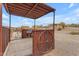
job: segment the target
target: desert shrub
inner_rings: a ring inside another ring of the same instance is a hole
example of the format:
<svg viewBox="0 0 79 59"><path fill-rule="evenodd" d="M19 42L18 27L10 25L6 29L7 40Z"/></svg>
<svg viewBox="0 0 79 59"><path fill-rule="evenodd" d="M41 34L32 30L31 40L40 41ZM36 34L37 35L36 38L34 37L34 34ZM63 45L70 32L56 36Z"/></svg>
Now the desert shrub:
<svg viewBox="0 0 79 59"><path fill-rule="evenodd" d="M79 35L79 32L76 32L72 31L74 32L70 32L70 34L75 35Z"/></svg>
<svg viewBox="0 0 79 59"><path fill-rule="evenodd" d="M60 24L62 27L63 30L65 28L65 24L66 23L62 22Z"/></svg>
<svg viewBox="0 0 79 59"><path fill-rule="evenodd" d="M61 28L56 29L59 31L60 31L63 29Z"/></svg>

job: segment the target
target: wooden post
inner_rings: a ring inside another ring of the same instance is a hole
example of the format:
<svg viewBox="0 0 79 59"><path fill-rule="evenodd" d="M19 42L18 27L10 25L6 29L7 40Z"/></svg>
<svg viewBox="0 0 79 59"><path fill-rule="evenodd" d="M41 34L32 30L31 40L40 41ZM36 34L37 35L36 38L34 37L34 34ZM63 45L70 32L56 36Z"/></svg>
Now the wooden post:
<svg viewBox="0 0 79 59"><path fill-rule="evenodd" d="M35 29L36 21L37 20L34 20L34 31L36 28Z"/></svg>
<svg viewBox="0 0 79 59"><path fill-rule="evenodd" d="M53 41L53 50L55 47L55 10L53 13L53 38L54 36Z"/></svg>
<svg viewBox="0 0 79 59"><path fill-rule="evenodd" d="M9 14L9 42L11 39L11 14Z"/></svg>
<svg viewBox="0 0 79 59"><path fill-rule="evenodd" d="M33 48L32 53L33 56L35 53L35 46L33 45L35 45L34 41L35 37L34 39L35 33L35 28L36 20L34 18L34 27L32 31L33 35L33 43L32 50Z"/></svg>
<svg viewBox="0 0 79 59"><path fill-rule="evenodd" d="M2 56L3 52L3 50L2 47L3 49L2 44L2 4L0 4L0 56Z"/></svg>

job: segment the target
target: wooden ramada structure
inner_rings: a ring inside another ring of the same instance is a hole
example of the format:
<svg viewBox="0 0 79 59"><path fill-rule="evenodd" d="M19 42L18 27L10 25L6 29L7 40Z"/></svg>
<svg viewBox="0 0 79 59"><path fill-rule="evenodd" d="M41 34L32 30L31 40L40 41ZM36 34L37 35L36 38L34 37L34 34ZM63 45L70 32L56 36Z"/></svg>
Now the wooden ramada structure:
<svg viewBox="0 0 79 59"><path fill-rule="evenodd" d="M3 4L6 10L9 14L9 34L8 38L9 36L8 40L9 38L8 42L9 42L11 38L10 34L11 36L11 15L22 16L20 17L25 17L29 18L34 19L34 29L33 29L31 34L34 34L32 35L33 41L33 48L32 46L33 50L32 55L41 55L53 49L54 49L54 43L55 45L54 40L54 30L55 16L55 9L45 4L41 3L6 3L4 4ZM53 12L52 15L52 19L50 20L53 20L53 29L49 30L36 30L35 28L36 20L35 22L36 19L41 17L51 12L52 12ZM24 37L25 33L24 35L25 32L23 32L27 30L22 30L22 34ZM2 54L0 50L0 52L1 54L0 55L4 55L3 54L3 51ZM2 49L4 48L0 46L0 49ZM2 39L0 38L0 40L4 40ZM14 20L16 20L15 18Z"/></svg>

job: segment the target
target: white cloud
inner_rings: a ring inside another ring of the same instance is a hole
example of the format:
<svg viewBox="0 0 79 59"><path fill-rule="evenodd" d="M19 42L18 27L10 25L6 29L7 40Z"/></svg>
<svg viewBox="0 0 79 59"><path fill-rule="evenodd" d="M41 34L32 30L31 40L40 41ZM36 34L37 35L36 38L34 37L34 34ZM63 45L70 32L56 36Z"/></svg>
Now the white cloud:
<svg viewBox="0 0 79 59"><path fill-rule="evenodd" d="M74 14L77 16L79 16L79 8L78 8L74 10Z"/></svg>
<svg viewBox="0 0 79 59"><path fill-rule="evenodd" d="M37 19L36 22L37 25L47 25L53 23L53 17L51 15L50 17L46 17Z"/></svg>
<svg viewBox="0 0 79 59"><path fill-rule="evenodd" d="M8 16L7 15L3 13L2 16L2 18L6 18L7 20Z"/></svg>
<svg viewBox="0 0 79 59"><path fill-rule="evenodd" d="M9 21L8 17L9 19L8 15L7 15L3 13L2 16L2 26L9 26L9 22L8 19Z"/></svg>
<svg viewBox="0 0 79 59"><path fill-rule="evenodd" d="M33 24L33 20L29 19L24 19L20 21L17 23L21 25L19 26L30 26L30 28Z"/></svg>
<svg viewBox="0 0 79 59"><path fill-rule="evenodd" d="M70 12L66 14L60 15L56 15L56 23L64 22L68 24L69 23L79 23L79 19L78 21L79 17L79 8L75 9L70 11L72 12Z"/></svg>
<svg viewBox="0 0 79 59"><path fill-rule="evenodd" d="M74 5L74 3L71 3L68 8L72 8Z"/></svg>
<svg viewBox="0 0 79 59"><path fill-rule="evenodd" d="M65 20L67 21L71 19L70 17L66 17Z"/></svg>
<svg viewBox="0 0 79 59"><path fill-rule="evenodd" d="M79 17L79 14L76 15Z"/></svg>

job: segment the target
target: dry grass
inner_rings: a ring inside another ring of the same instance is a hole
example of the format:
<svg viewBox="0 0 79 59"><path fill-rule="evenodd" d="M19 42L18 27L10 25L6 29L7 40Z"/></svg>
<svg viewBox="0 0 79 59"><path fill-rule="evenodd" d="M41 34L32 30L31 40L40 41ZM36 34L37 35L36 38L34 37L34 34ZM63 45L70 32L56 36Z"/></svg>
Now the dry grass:
<svg viewBox="0 0 79 59"><path fill-rule="evenodd" d="M71 35L79 35L79 32L78 32L72 31L74 32L70 32Z"/></svg>

